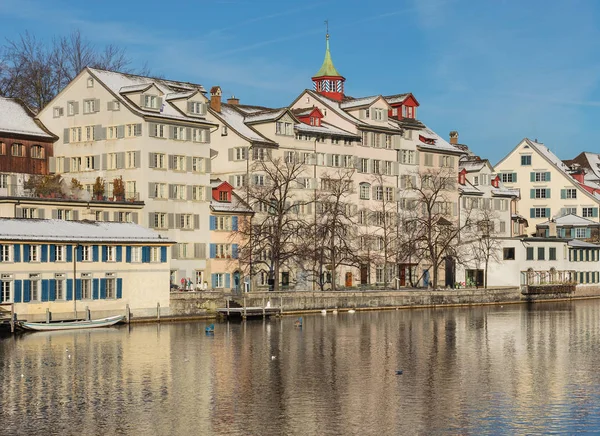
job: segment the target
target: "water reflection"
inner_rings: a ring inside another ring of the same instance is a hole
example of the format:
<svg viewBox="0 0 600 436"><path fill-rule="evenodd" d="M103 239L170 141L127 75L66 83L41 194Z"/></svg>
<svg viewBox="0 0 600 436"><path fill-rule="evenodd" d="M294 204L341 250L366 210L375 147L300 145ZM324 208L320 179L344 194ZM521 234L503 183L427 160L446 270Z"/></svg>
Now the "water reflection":
<svg viewBox="0 0 600 436"><path fill-rule="evenodd" d="M0 419L3 434L315 434L349 434L516 433L600 431L598 358L600 301L540 305L420 310L305 316L302 329L294 326L294 317L253 322L216 324L214 336L204 334L205 323L136 325L92 331L34 333L0 340Z"/></svg>

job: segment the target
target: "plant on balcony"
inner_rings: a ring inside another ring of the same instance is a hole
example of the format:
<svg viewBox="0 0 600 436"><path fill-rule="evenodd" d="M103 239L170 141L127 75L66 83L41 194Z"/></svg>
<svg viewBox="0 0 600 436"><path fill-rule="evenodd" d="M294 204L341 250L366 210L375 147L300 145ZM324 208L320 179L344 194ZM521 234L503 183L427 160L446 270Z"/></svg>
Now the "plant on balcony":
<svg viewBox="0 0 600 436"><path fill-rule="evenodd" d="M122 176L119 177L114 179L113 182L113 194L117 201L122 201L124 197L125 193L125 188Z"/></svg>
<svg viewBox="0 0 600 436"><path fill-rule="evenodd" d="M100 177L97 177L93 186L93 193L94 197L98 200L102 200L105 192L104 179Z"/></svg>
<svg viewBox="0 0 600 436"><path fill-rule="evenodd" d="M74 178L72 178L71 181L71 189L72 191L76 191L83 190L83 188L84 188L82 184L78 179Z"/></svg>
<svg viewBox="0 0 600 436"><path fill-rule="evenodd" d="M61 184L62 178L60 174L55 174L51 175L31 175L24 184L24 188L37 197L44 197L51 198L62 197L63 193Z"/></svg>

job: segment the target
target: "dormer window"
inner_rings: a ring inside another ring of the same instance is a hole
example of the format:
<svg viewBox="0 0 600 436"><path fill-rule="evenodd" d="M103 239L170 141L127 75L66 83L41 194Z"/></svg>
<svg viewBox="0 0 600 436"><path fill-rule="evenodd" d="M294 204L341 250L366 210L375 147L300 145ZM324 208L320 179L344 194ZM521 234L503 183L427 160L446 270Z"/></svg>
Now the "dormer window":
<svg viewBox="0 0 600 436"><path fill-rule="evenodd" d="M393 108L392 111L392 116L397 117L398 113L398 108Z"/></svg>
<svg viewBox="0 0 600 436"><path fill-rule="evenodd" d="M310 117L310 125L315 126L320 126L320 119L317 117Z"/></svg>
<svg viewBox="0 0 600 436"><path fill-rule="evenodd" d="M385 121L385 110L381 108L374 108L373 111L373 118L371 119L378 121Z"/></svg>
<svg viewBox="0 0 600 436"><path fill-rule="evenodd" d="M370 118L370 109L366 108L368 109L365 109L365 118Z"/></svg>
<svg viewBox="0 0 600 436"><path fill-rule="evenodd" d="M226 202L228 201L228 192L226 191L220 191L219 194L219 201Z"/></svg>
<svg viewBox="0 0 600 436"><path fill-rule="evenodd" d="M188 102L188 112L194 114L201 115L205 114L205 104L201 102Z"/></svg>
<svg viewBox="0 0 600 436"><path fill-rule="evenodd" d="M292 136L294 135L292 123L286 122L276 122L276 134L281 135Z"/></svg>
<svg viewBox="0 0 600 436"><path fill-rule="evenodd" d="M145 106L143 107L156 109L158 104L158 101L157 96L151 95L144 95L144 100L143 98L144 105Z"/></svg>
<svg viewBox="0 0 600 436"><path fill-rule="evenodd" d="M408 118L412 119L416 118L416 108L411 106L402 106L402 114L403 118Z"/></svg>

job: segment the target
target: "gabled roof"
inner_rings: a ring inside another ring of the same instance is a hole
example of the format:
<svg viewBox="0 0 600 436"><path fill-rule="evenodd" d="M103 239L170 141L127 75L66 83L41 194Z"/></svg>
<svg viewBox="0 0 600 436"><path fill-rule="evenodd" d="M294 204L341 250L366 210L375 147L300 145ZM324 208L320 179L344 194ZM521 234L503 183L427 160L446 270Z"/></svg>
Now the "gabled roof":
<svg viewBox="0 0 600 436"><path fill-rule="evenodd" d="M300 132L316 133L321 134L333 136L349 137L358 139L362 138L359 135L352 133L334 126L325 122L321 122L321 126L317 126L309 125L304 123L300 123L295 125L295 129Z"/></svg>
<svg viewBox="0 0 600 436"><path fill-rule="evenodd" d="M567 226L599 226L600 223L596 222L580 216L572 214L567 214L554 219L554 221L558 227ZM548 226L551 221L545 221L537 225L539 226Z"/></svg>
<svg viewBox="0 0 600 436"><path fill-rule="evenodd" d="M56 241L121 243L125 242L134 243L155 243L167 245L174 244L167 238L162 236L154 231L133 223L82 221L71 221L59 220L0 218L0 240L11 241Z"/></svg>
<svg viewBox="0 0 600 436"><path fill-rule="evenodd" d="M573 240L568 241L568 246L578 247L589 248L599 248L600 246L592 243L576 239L571 239Z"/></svg>
<svg viewBox="0 0 600 436"><path fill-rule="evenodd" d="M165 118L196 123L201 122L205 124L209 123L202 116L194 115L187 115L179 110L176 106L170 103L171 98L165 98L172 94L191 92L205 93L206 92L202 85L141 76L91 68L87 67L88 73L102 84L120 101L132 110L143 115L152 117ZM154 85L165 97L163 104L159 111L153 110L148 110L133 103L126 95L132 92L143 92L147 90Z"/></svg>
<svg viewBox="0 0 600 436"><path fill-rule="evenodd" d="M30 111L24 103L17 99L11 98L0 97L0 132L12 134L27 135L50 139L57 138L41 127L41 123L34 118L34 114Z"/></svg>
<svg viewBox="0 0 600 436"><path fill-rule="evenodd" d="M365 106L365 107L369 106L373 103L380 98L384 98L380 95L371 96L359 98L346 97L340 104L340 108L344 109L348 109Z"/></svg>
<svg viewBox="0 0 600 436"><path fill-rule="evenodd" d="M256 112L245 116L245 123L260 123L264 122L275 121L281 117L287 112L290 112L290 114L295 120L295 116L291 113L287 107L285 108L270 109L260 112Z"/></svg>
<svg viewBox="0 0 600 436"><path fill-rule="evenodd" d="M213 115L221 120L225 124L236 132L241 136L250 142L254 143L267 144L275 146L278 144L277 143L269 139L254 129L250 126L246 124L245 120L246 114L239 110L238 106L224 103L221 106L221 112L217 112L211 109L209 109Z"/></svg>
<svg viewBox="0 0 600 436"><path fill-rule="evenodd" d="M384 97L389 104L395 104L403 102L407 97L413 95L410 93L405 93L401 94L397 94Z"/></svg>
<svg viewBox="0 0 600 436"><path fill-rule="evenodd" d="M339 116L349 122L354 124L358 126L369 126L357 118L349 114L340 107L340 102L320 94L314 91L309 89L305 89L291 104L292 107L296 102L300 100L305 93L307 93L313 98L320 102L329 109L335 112Z"/></svg>
<svg viewBox="0 0 600 436"><path fill-rule="evenodd" d="M419 134L428 138L435 139L435 144L427 144L421 141L417 142L417 147L420 149L436 151L441 152L446 152L456 154L462 153L462 151L453 145L449 143L441 137L431 130L426 127L418 132Z"/></svg>
<svg viewBox="0 0 600 436"><path fill-rule="evenodd" d="M183 92L178 92L167 94L164 98L169 101L173 100L188 99L195 95L199 93L199 91L187 91Z"/></svg>

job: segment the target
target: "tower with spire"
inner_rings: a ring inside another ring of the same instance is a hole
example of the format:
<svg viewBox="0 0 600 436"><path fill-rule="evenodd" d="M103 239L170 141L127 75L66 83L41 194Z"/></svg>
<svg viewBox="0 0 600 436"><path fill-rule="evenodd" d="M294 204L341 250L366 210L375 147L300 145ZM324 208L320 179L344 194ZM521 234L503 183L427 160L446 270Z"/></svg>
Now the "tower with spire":
<svg viewBox="0 0 600 436"><path fill-rule="evenodd" d="M312 79L314 83L314 90L319 93L334 100L341 101L344 96L344 86L345 78L341 76L334 66L331 57L329 43L329 34L327 30L326 37L326 49L324 61L320 69Z"/></svg>

